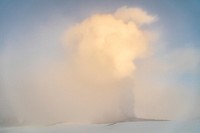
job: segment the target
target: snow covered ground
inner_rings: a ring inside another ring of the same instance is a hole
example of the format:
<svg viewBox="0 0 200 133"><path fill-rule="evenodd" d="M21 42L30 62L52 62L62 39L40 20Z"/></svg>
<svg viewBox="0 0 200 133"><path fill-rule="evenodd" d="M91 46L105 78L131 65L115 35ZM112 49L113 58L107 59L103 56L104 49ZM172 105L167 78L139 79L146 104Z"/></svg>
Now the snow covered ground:
<svg viewBox="0 0 200 133"><path fill-rule="evenodd" d="M84 124L62 124L50 126L42 127L1 127L0 129L0 133L200 133L200 121L195 120L197 121L186 121L182 122L172 121L153 121L133 122L129 122L119 123L111 125L107 124L90 124L92 125L87 124L83 125Z"/></svg>

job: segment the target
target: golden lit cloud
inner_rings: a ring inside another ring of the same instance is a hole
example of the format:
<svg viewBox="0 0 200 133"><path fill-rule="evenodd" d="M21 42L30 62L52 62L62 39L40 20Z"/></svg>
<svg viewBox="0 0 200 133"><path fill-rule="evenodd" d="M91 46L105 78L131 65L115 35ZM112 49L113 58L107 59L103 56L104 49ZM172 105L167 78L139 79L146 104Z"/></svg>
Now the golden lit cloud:
<svg viewBox="0 0 200 133"><path fill-rule="evenodd" d="M111 76L122 78L128 76L130 76L135 68L133 61L138 58L140 58L147 54L150 41L150 37L148 33L140 27L143 24L149 24L153 22L155 18L149 15L141 9L137 8L128 8L124 7L119 9L113 14L100 14L94 15L73 26L68 30L64 39L66 45L72 47L74 51L72 58L72 60L77 61L81 66L80 68L95 74L92 76L98 75L102 75L105 80L106 76L104 75Z"/></svg>

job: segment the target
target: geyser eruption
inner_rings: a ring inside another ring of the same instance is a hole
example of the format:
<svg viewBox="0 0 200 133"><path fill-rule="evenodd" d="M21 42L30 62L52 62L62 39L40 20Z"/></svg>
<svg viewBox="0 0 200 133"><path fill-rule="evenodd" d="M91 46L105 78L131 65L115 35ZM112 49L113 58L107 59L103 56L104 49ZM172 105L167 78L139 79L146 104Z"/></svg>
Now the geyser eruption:
<svg viewBox="0 0 200 133"><path fill-rule="evenodd" d="M134 60L145 56L148 52L148 46L150 42L150 38L145 30L140 27L143 25L153 22L155 18L146 14L143 10L135 8L128 8L124 7L119 9L113 14L100 14L94 15L71 27L67 32L63 40L66 48L70 48L71 52L70 57L70 64L68 61L67 65L69 65L68 70L73 77L73 81L77 82L71 85L73 89L76 88L80 90L76 92L81 94L81 98L87 99L87 102L83 103L77 103L78 109L82 110L79 105L82 104L86 105L85 112L83 113L78 112L75 116L81 115L94 122L106 122L126 120L134 117L133 108L133 100L131 80L130 77L135 69Z"/></svg>
<svg viewBox="0 0 200 133"><path fill-rule="evenodd" d="M16 117L21 121L26 121L34 123L74 122L77 123L102 123L125 120L134 118L133 98L132 87L132 81L131 76L136 68L133 62L137 59L145 57L149 50L148 49L151 39L149 35L149 31L142 26L145 25L150 24L155 21L155 17L151 16L144 11L138 8L132 8L122 7L112 14L99 14L93 15L78 23L70 27L62 39L64 47L66 50L66 58L60 62L54 60L46 65L38 63L28 69L28 70L33 72L27 75L24 70L18 70L18 72L6 75L10 81L12 81L12 85L9 85L7 90L12 90L12 94L9 91L5 92L10 102L13 103L12 108L14 109ZM13 82L13 81L20 79L24 82Z"/></svg>

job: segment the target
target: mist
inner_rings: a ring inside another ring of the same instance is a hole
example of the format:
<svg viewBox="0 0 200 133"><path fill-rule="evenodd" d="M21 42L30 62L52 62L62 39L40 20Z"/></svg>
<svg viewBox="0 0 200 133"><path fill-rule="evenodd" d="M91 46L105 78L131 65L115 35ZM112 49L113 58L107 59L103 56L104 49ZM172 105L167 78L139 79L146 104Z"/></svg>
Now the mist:
<svg viewBox="0 0 200 133"><path fill-rule="evenodd" d="M166 51L160 48L161 42L159 39L160 32L152 25L158 21L158 17L150 14L139 8L134 8L122 7L111 13L94 14L65 28L63 34L59 33L54 41L56 47L51 46L52 41L51 38L42 38L48 31L53 32L51 29L43 30L47 32L35 31L36 38L31 39L27 39L21 36L21 41L8 40L7 43L12 44L5 47L0 57L0 62L2 62L0 76L1 74L0 105L2 108L0 112L0 122L7 125L18 124L50 124L59 122L74 123L107 123L111 122L132 120L137 117L159 119L175 119L188 117L192 110L188 110L192 101L197 88L192 86L189 91L187 86L183 85L179 82L173 83L168 80L172 77L186 73L196 73L199 65L200 58L198 50L187 48L171 51ZM165 52L165 56L159 57L159 51ZM45 40L38 43L38 39ZM14 44L20 44L18 47ZM179 56L184 54L185 57ZM42 37L37 38L37 35Z"/></svg>

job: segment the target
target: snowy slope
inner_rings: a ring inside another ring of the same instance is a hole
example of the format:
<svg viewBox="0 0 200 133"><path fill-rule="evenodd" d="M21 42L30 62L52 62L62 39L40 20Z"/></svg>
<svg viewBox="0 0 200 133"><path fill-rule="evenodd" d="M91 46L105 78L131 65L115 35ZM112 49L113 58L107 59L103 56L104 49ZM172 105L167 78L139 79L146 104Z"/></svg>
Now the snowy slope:
<svg viewBox="0 0 200 133"><path fill-rule="evenodd" d="M52 126L40 127L20 127L0 128L0 133L200 133L200 121L187 121L183 122L167 121L148 121L144 122L129 122L119 123L111 125L105 124L82 125L70 124L61 124Z"/></svg>

